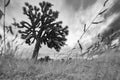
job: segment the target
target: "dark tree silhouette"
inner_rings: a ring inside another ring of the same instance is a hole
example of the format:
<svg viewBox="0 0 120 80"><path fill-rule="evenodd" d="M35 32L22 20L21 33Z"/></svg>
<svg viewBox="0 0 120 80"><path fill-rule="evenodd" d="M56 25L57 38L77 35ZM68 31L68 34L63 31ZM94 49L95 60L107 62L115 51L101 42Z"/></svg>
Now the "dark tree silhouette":
<svg viewBox="0 0 120 80"><path fill-rule="evenodd" d="M44 56L46 57L44 58L47 63L48 61L52 59L48 56Z"/></svg>
<svg viewBox="0 0 120 80"><path fill-rule="evenodd" d="M25 7L23 7L24 16L25 14L29 19L29 21L22 21L19 23L17 23L18 28L22 28L19 31L20 34L21 32L21 37L22 39L26 39L26 43L30 45L35 42L36 42L35 45L33 53L32 58L33 59L37 60L39 49L40 49L42 44L46 45L50 48L54 48L56 51L60 51L61 47L65 45L66 39L67 41L66 36L67 36L69 31L68 30L68 26L62 27L62 21L57 21L58 15L59 17L59 12L57 11L53 11L51 7L54 5L48 2L42 1L44 2L39 3L39 7L30 5L29 3L25 3Z"/></svg>

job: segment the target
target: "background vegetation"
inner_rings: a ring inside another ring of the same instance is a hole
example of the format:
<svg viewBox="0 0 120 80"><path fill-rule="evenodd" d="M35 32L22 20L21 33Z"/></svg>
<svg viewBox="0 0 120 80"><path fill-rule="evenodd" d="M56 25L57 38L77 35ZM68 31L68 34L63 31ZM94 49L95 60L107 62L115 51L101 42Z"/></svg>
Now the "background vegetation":
<svg viewBox="0 0 120 80"><path fill-rule="evenodd" d="M108 32L100 34L97 35L98 41L96 42L88 48L86 52L81 55L77 56L79 58L70 58L67 56L69 58L57 59L53 59L48 56L43 57L35 61L37 62L35 64L34 61L30 59L22 59L19 54L16 58L16 54L19 48L24 43L21 43L17 45L12 45L17 42L16 41L18 34L13 32L13 28L10 26L4 26L7 30L6 34L10 34L16 36L11 40L7 40L6 43L6 52L4 52L3 47L4 49L4 45L3 41L5 40L1 37L1 41L0 45L1 50L0 51L1 52L0 59L0 80L120 80L120 56L119 51L120 53L119 45L120 47L119 41L120 43L119 36L119 30L116 30L116 28L114 32L111 28ZM34 20L39 20L38 17L34 17L36 16L40 16L41 13L36 13L37 15L31 12L34 11L38 11L38 8L27 3L26 4L27 7L23 7L24 13L24 14L28 15L29 18L32 23L30 26L31 23L26 23L28 22L23 21L17 24L14 18L14 24L13 22L12 26L22 28L26 27L27 29L25 32L24 29L23 29L19 31L22 35L22 37L28 37L25 35L29 35L29 31L31 33L29 38L25 39L26 43L30 44L33 42L29 40L32 39L30 38L37 39L35 34L34 31L37 25L38 24L34 24ZM68 33L67 27L62 28L61 24L63 24L61 22L57 22L54 24L56 24L52 30L52 26L43 29L42 31L40 27L40 29L38 32L40 31L47 32L53 36L52 32L53 34L54 32L54 38L51 36L47 42L41 41L40 45L43 43L48 45L51 49L53 47L59 51L60 50L61 46L65 45L66 38L64 37L69 34ZM49 8L53 5L49 3L44 2L39 5L45 8L47 6L48 13L52 10ZM48 22L50 25L54 23L50 23L52 18L52 22L53 21L58 17L58 12L53 12L51 15L54 13L55 16L52 16ZM57 45L57 49L55 45L56 44L52 45L52 41L48 44L50 39L50 42L52 37L54 43L57 43L55 41L59 41L59 39L64 39L59 43ZM113 45L112 42L117 39L118 39L118 43ZM47 40L47 37L43 36L38 38ZM90 24L99 24L99 22L93 22ZM107 10L106 9L99 13L101 14L103 13ZM46 12L42 14L47 14L46 9L44 9L45 11ZM58 39L58 35L63 37ZM106 2L105 2L103 6L105 6ZM47 33L43 35L48 35ZM110 34L106 36L109 32ZM85 28L84 31L86 31ZM43 33L39 34L42 35L42 34ZM97 56L97 57L94 56L98 55ZM21 53L24 54L26 53Z"/></svg>

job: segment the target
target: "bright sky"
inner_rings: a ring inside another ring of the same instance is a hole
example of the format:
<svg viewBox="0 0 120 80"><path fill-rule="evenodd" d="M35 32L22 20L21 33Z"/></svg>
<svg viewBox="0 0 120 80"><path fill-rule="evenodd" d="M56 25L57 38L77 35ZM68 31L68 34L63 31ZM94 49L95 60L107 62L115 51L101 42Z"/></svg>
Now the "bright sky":
<svg viewBox="0 0 120 80"><path fill-rule="evenodd" d="M63 21L63 25L68 25L69 27L69 36L67 36L67 42L68 46L64 47L61 51L66 51L74 46L77 41L79 39L83 32L83 25L85 24L89 25L90 23L94 18L97 14L98 12L102 7L105 0L45 0L43 1L48 1L55 5L52 8L60 12L59 19ZM13 22L13 19L11 18L16 18L17 21L20 21L26 19L26 18L27 17L23 16L22 7L24 6L24 2L29 2L29 3L34 5L38 5L39 1L40 2L44 0L11 0L11 1L8 7L7 6L7 11L6 24L9 24ZM115 19L113 17L109 17L111 18L107 20L103 23L98 25L93 25L85 36L84 35L81 41L80 39L81 44L85 47L92 43L92 42L94 38L93 37L104 29L109 25L110 20L111 20ZM48 54L51 50L45 47L40 50L40 51L46 53L48 52ZM106 6L106 8L111 6L114 0L109 0L109 1ZM97 21L105 19L103 17L103 16L96 18ZM4 0L1 0L0 5L0 7L3 11L3 7L2 1Z"/></svg>

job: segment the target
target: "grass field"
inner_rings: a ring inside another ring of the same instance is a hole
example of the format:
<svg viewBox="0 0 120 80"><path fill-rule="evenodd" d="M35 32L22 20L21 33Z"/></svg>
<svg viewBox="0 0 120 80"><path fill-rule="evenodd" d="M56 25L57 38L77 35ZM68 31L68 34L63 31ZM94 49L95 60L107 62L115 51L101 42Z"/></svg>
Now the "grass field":
<svg viewBox="0 0 120 80"><path fill-rule="evenodd" d="M0 80L120 80L120 56L119 52L116 52L112 50L110 51L103 54L103 55L96 59L91 60L75 59L65 61L57 60L50 61L46 62L40 62L40 61L35 64L30 60L26 59L17 59L12 57L14 56L9 55L5 56L1 56L0 59Z"/></svg>

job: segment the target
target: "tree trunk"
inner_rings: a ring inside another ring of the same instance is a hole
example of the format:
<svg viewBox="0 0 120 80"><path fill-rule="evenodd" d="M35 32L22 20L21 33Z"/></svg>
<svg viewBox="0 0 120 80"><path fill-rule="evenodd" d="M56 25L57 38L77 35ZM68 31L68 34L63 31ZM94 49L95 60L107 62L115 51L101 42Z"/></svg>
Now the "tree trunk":
<svg viewBox="0 0 120 80"><path fill-rule="evenodd" d="M36 40L36 42L33 53L32 58L35 62L36 61L38 57L39 49L41 47L40 44L40 40Z"/></svg>

